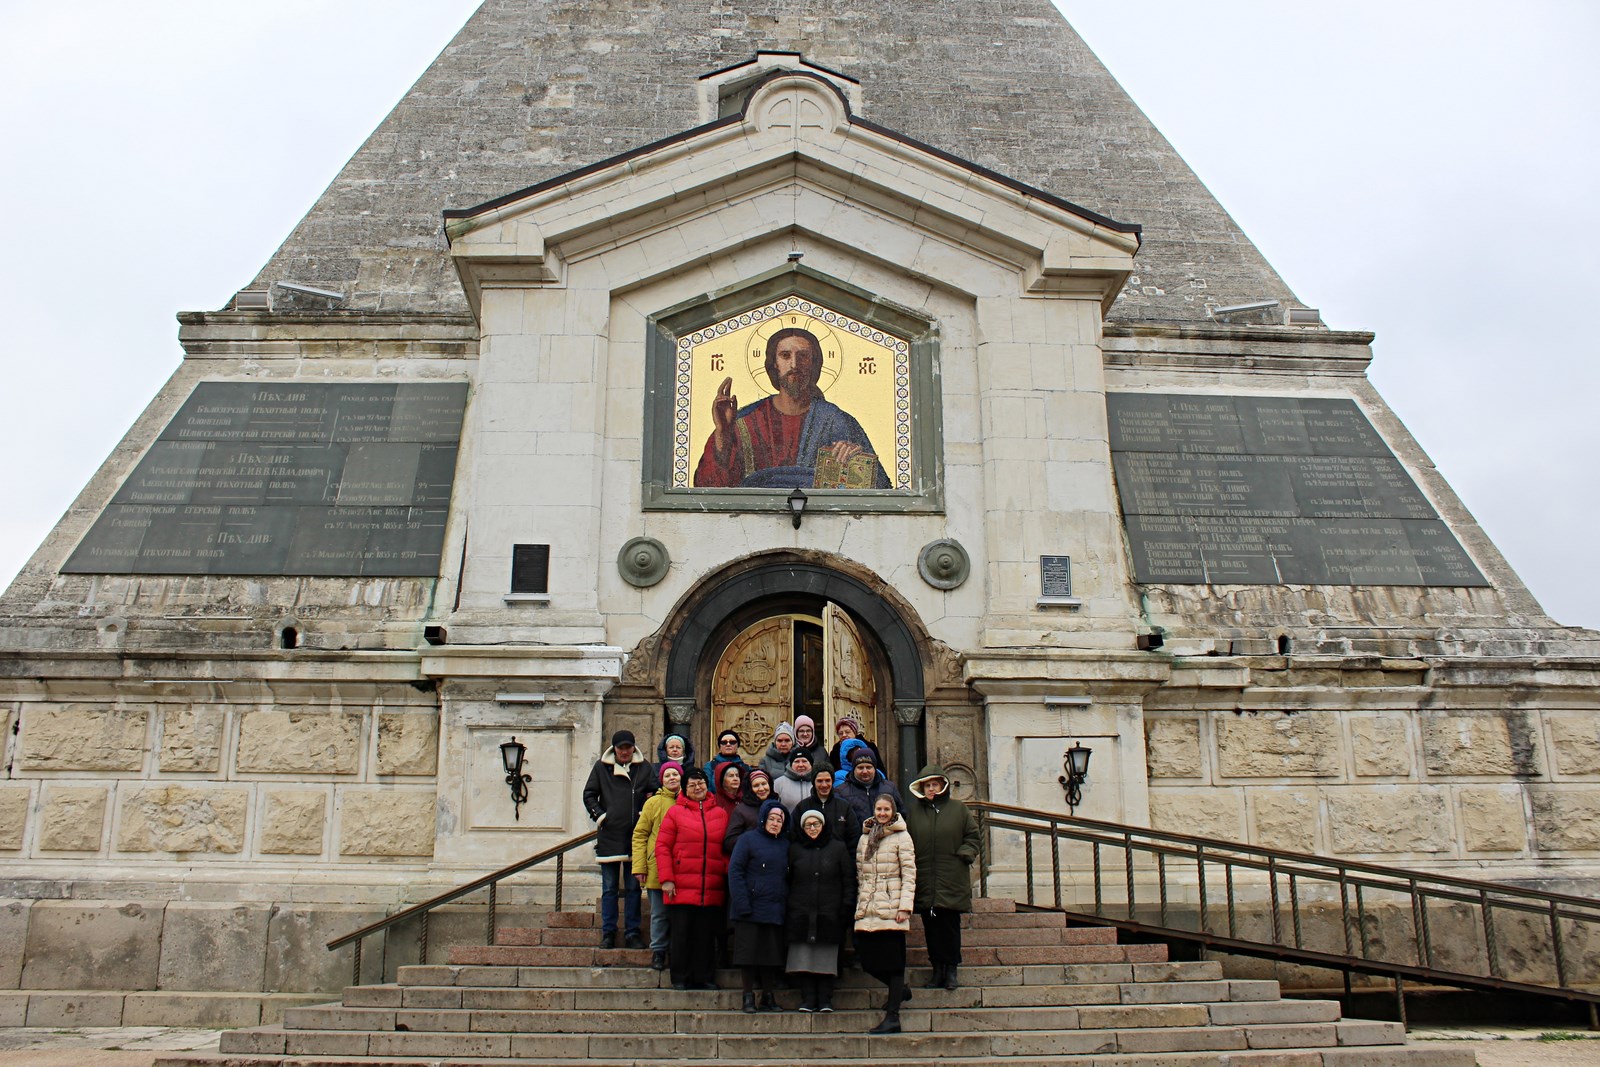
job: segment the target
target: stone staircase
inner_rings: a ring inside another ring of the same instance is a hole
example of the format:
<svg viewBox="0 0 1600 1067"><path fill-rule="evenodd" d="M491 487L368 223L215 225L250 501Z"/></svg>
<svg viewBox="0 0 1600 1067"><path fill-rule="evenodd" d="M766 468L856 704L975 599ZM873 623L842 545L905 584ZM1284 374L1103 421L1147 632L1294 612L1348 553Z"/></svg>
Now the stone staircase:
<svg viewBox="0 0 1600 1067"><path fill-rule="evenodd" d="M1058 913L1018 911L1011 900L980 900L965 919L963 987L954 991L916 989L902 1012L903 1034L870 1036L864 1032L880 1018L884 988L854 969L844 972L834 996L835 1013L798 1014L796 992L780 994L785 1013L743 1014L738 971L723 970L716 992L675 991L666 974L648 969L649 952L598 949L593 913L553 913L545 927L501 930L497 946L452 948L449 965L402 967L394 984L348 988L339 1004L287 1010L281 1025L224 1032L218 1055L180 1054L157 1060L157 1067L330 1067L340 1065L490 1064L691 1067L712 1063L792 1065L802 1061L895 1067L932 1063L1029 1067L1077 1062L1127 1067L1472 1067L1472 1053L1407 1045L1400 1023L1342 1020L1337 1002L1280 999L1277 982L1226 980L1216 962L1167 963L1165 945L1118 944L1113 928L1073 928ZM912 930L909 951L913 987L928 978L920 928Z"/></svg>

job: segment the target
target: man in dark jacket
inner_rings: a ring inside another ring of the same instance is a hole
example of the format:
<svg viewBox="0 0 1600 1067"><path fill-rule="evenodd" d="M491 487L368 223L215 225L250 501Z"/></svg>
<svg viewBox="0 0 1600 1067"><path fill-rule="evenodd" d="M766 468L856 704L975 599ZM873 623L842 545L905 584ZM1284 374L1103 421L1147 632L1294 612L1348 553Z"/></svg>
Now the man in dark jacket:
<svg viewBox="0 0 1600 1067"><path fill-rule="evenodd" d="M625 948L640 949L646 947L641 934L641 903L638 881L632 871L632 833L645 802L659 786L653 768L644 755L636 750L634 734L623 729L613 735L610 747L593 766L582 795L585 809L598 828L595 848L602 875L601 916L602 925L601 948L617 948L618 894L625 896Z"/></svg>
<svg viewBox="0 0 1600 1067"><path fill-rule="evenodd" d="M819 810L825 818L831 839L842 842L852 859L855 854L856 841L860 835L864 820L856 820L848 803L835 792L833 773L826 768L820 768L813 773L813 794L801 802L793 811L794 835L797 839L803 813L807 810Z"/></svg>
<svg viewBox="0 0 1600 1067"><path fill-rule="evenodd" d="M874 798L881 793L887 794L894 800L897 811L905 812L904 803L897 787L885 777L878 767L870 749L855 749L850 773L835 789L835 793L849 805L858 835L865 823L872 815Z"/></svg>
<svg viewBox="0 0 1600 1067"><path fill-rule="evenodd" d="M915 849L917 869L915 908L923 923L933 974L927 988L958 989L957 969L961 961L960 915L972 908L971 866L980 855L980 837L976 821L964 804L951 795L948 781L941 766L928 764L908 787L913 799L903 813Z"/></svg>

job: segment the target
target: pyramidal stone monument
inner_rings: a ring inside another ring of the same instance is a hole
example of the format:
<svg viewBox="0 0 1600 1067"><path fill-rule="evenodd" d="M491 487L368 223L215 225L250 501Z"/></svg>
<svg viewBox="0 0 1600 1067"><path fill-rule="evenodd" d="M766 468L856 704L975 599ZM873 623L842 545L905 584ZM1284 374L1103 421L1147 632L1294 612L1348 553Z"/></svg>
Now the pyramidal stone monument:
<svg viewBox="0 0 1600 1067"><path fill-rule="evenodd" d="M103 990L128 1022L180 1016L184 993L233 991L247 1022L273 997L339 988L352 962L322 943L428 895L587 831L581 785L614 729L632 729L646 752L679 731L704 755L726 727L758 761L777 725L807 714L830 745L839 719L856 719L898 776L941 762L962 794L1063 813L1062 753L1076 743L1095 752L1077 815L1317 853L1593 891L1600 875L1600 635L1550 620L1368 380L1372 334L1330 330L1278 275L1047 0L743 3L487 0L226 308L180 315L184 360L0 600L0 694L6 779L0 786L0 985L26 990ZM512 803L500 748L525 746L528 799Z"/></svg>

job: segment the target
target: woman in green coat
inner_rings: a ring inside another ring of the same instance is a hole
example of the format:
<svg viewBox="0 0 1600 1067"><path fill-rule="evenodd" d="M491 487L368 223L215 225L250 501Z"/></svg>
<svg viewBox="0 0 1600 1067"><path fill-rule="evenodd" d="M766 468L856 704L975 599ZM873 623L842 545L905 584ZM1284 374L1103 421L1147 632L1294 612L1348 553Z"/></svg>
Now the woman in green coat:
<svg viewBox="0 0 1600 1067"><path fill-rule="evenodd" d="M909 786L911 798L903 815L915 849L917 870L915 910L922 919L933 974L927 988L958 989L957 969L961 961L961 915L972 908L971 866L980 856L980 837L975 818L962 802L954 798L942 767L929 764Z"/></svg>

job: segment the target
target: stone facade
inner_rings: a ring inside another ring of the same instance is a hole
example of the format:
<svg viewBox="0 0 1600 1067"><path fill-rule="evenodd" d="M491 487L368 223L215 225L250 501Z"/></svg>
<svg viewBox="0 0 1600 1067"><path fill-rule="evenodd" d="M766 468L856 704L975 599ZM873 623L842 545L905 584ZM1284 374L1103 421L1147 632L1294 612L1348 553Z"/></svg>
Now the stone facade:
<svg viewBox="0 0 1600 1067"><path fill-rule="evenodd" d="M1045 0L997 8L916 2L869 6L879 21L764 0L738 18L679 3L641 20L626 6L585 8L583 34L537 34L526 4L486 3L232 307L180 317L185 360L0 602L0 737L12 779L0 787L0 895L0 981L33 989L316 991L345 984L354 960L324 943L399 907L589 830L580 788L612 729L633 728L649 754L670 722L708 741L712 669L743 627L769 618L822 619L831 605L860 630L880 741L901 773L937 758L964 794L1063 813L1062 758L1073 743L1095 752L1078 816L1473 875L1600 885L1600 636L1549 620L1366 378L1372 335L1217 316L1226 304L1298 301ZM468 385L439 573L408 576L63 574L67 558L200 382L289 387L298 381L378 388L391 382ZM1121 509L1106 402L1112 392L1352 401L1489 583L1483 586L1137 584ZM902 398L916 398L915 490L864 499L817 487L794 522L782 492L672 498L659 473L700 445L674 426L673 322L704 313L708 323L802 296L824 313L918 325ZM965 580L935 581L919 569L922 547L954 541L970 564ZM499 748L514 737L527 748L528 802L512 806ZM511 588L518 546L549 548L544 591ZM900 33L932 18L964 38L1007 42L1004 65L938 35ZM410 931L362 960L369 977L407 958ZM548 904L551 873L535 872L504 906ZM618 558L640 542L661 549L647 582ZM1044 556L1070 557L1070 591L1041 585ZM759 49L767 80L710 73ZM479 148L438 143L448 129L474 129ZM1014 878L1024 860L1003 850L995 859ZM482 929L465 911L439 928ZM568 896L598 889L583 868ZM996 121L1030 135L990 137Z"/></svg>

